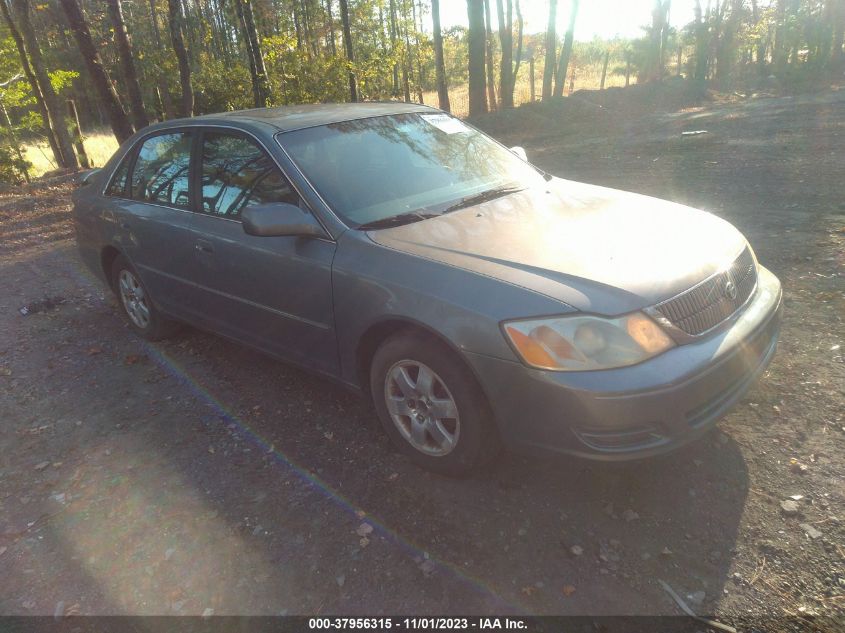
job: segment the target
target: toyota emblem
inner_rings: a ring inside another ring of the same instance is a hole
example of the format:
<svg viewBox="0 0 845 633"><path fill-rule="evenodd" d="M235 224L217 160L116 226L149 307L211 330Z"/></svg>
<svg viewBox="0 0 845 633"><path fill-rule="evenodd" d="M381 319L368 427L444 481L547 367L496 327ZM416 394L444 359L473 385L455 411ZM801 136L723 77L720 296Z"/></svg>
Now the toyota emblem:
<svg viewBox="0 0 845 633"><path fill-rule="evenodd" d="M737 289L735 284L731 281L727 281L724 287L724 294L727 298L731 300L735 300L737 296Z"/></svg>

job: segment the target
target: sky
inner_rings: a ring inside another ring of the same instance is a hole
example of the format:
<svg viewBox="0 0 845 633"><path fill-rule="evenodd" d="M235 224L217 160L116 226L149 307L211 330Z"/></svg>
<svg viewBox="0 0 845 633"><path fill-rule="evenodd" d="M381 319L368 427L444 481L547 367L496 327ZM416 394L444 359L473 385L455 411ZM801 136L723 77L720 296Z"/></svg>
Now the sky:
<svg viewBox="0 0 845 633"><path fill-rule="evenodd" d="M624 37L637 37L642 35L641 26L650 23L654 0L581 0L575 31L576 40L590 40L595 36L611 38L617 35ZM548 18L548 0L521 0L521 6L524 19L526 33L545 32ZM466 0L440 0L442 28L467 24ZM671 26L680 26L692 21L694 0L674 0L671 7L670 22ZM557 14L557 30L561 34L565 31L569 18L571 0L559 0ZM496 0L490 0L493 29L497 28L496 7Z"/></svg>

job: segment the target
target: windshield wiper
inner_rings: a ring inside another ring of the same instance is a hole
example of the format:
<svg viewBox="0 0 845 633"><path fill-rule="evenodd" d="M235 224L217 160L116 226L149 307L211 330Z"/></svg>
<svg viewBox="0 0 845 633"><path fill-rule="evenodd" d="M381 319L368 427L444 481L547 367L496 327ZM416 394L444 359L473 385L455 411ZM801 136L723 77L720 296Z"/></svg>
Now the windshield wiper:
<svg viewBox="0 0 845 633"><path fill-rule="evenodd" d="M460 201L445 209L444 213L446 213L485 202L524 190L524 187L505 186L495 188L470 196L461 199Z"/></svg>
<svg viewBox="0 0 845 633"><path fill-rule="evenodd" d="M435 214L415 212L409 212L372 221L358 226L356 230L369 230L380 229L404 225L435 217L440 214Z"/></svg>

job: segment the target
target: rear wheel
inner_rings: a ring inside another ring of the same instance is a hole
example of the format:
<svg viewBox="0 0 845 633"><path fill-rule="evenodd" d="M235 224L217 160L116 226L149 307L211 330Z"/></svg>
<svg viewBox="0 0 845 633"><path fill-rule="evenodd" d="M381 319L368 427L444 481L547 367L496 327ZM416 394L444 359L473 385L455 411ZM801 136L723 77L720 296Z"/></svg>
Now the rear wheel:
<svg viewBox="0 0 845 633"><path fill-rule="evenodd" d="M370 383L373 400L383 428L399 450L425 469L452 476L464 476L483 465L497 453L499 440L488 402L474 378L450 349L434 338L414 332L400 332L385 341L377 351L372 361Z"/></svg>
<svg viewBox="0 0 845 633"><path fill-rule="evenodd" d="M148 292L134 269L125 257L118 255L113 263L112 270L112 284L118 298L123 313L132 329L141 336L149 340L160 340L173 334L177 328L175 323L163 317L155 306Z"/></svg>

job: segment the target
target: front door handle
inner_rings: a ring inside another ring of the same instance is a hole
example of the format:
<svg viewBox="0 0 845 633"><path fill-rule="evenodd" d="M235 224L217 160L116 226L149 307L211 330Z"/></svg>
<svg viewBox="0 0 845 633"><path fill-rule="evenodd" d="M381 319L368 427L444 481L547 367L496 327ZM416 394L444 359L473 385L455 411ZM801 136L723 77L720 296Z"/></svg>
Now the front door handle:
<svg viewBox="0 0 845 633"><path fill-rule="evenodd" d="M212 253L214 249L210 241L199 239L195 245L195 249L200 252L208 253Z"/></svg>

